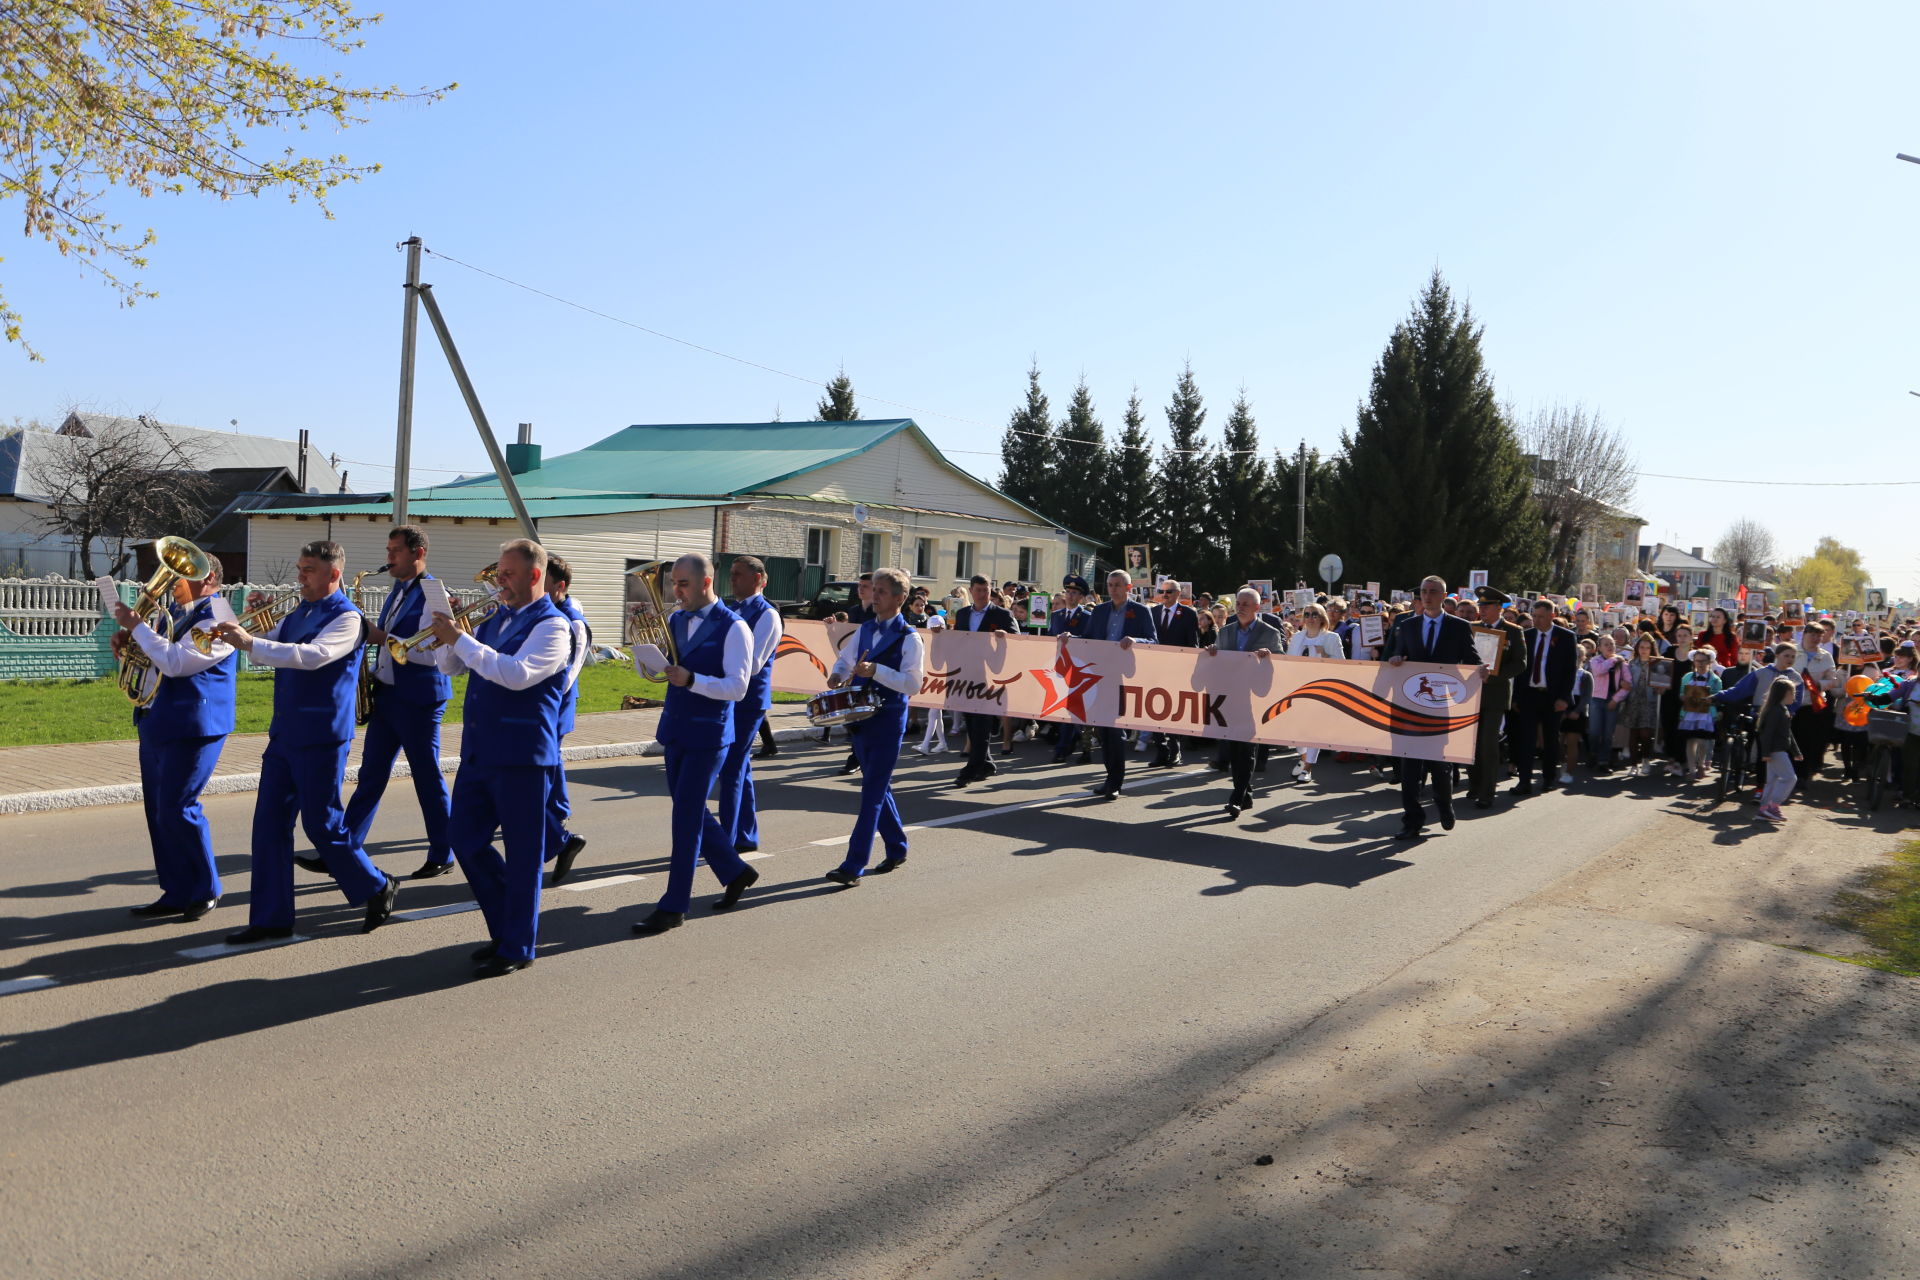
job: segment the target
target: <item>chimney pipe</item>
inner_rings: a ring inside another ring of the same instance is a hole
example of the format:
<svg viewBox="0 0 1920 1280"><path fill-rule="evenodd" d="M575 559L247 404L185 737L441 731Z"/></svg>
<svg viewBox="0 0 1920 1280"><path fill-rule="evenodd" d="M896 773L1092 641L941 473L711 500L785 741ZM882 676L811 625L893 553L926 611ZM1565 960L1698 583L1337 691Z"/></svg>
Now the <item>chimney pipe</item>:
<svg viewBox="0 0 1920 1280"><path fill-rule="evenodd" d="M1691 555L1697 559L1704 559L1703 548L1695 545L1691 550Z"/></svg>
<svg viewBox="0 0 1920 1280"><path fill-rule="evenodd" d="M503 452L509 474L519 475L542 467L541 446L532 442L532 423L519 423L518 428L518 438L516 442L507 446Z"/></svg>
<svg viewBox="0 0 1920 1280"><path fill-rule="evenodd" d="M308 453L310 434L307 429L301 429L298 433L298 453L296 473L297 490L303 494L308 491Z"/></svg>
<svg viewBox="0 0 1920 1280"><path fill-rule="evenodd" d="M524 445L533 443L533 425L529 422L518 423L518 432L517 443Z"/></svg>

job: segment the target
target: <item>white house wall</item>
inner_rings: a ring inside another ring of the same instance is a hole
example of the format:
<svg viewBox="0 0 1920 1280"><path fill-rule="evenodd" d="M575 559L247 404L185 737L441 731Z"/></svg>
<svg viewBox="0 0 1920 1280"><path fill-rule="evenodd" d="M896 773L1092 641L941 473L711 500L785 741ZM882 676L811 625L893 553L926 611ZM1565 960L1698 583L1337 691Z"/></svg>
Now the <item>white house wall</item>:
<svg viewBox="0 0 1920 1280"><path fill-rule="evenodd" d="M347 559L343 570L348 581L360 569L376 569L386 564L386 541L393 522L384 514L370 520L365 516L251 516L248 520L248 576L258 582L291 582L299 547L310 541L328 539L341 543ZM500 543L521 535L516 522L430 518L412 521L428 532L430 572L448 581L450 591L471 588L473 575L497 559ZM370 586L385 579L368 579Z"/></svg>
<svg viewBox="0 0 1920 1280"><path fill-rule="evenodd" d="M768 487L776 492L801 493L816 497L921 508L1028 523L1034 521L1033 515L977 480L938 461L910 432L900 431L865 453Z"/></svg>
<svg viewBox="0 0 1920 1280"><path fill-rule="evenodd" d="M963 578L955 572L958 543L969 540L978 547L974 569L996 582L1019 579L1021 548L1036 549L1039 572L1028 576L1042 585L1055 585L1066 571L1067 545L1065 533L1039 525L1014 525L960 515L871 508L865 526L855 524L850 503L802 502L755 499L749 507L728 509L720 518L719 551L805 559L808 529L824 529L832 532L827 578L845 580L859 573L859 535L878 532L888 539L879 564L914 570L917 539L924 537L934 541L934 572L913 579L941 591Z"/></svg>
<svg viewBox="0 0 1920 1280"><path fill-rule="evenodd" d="M540 522L542 541L550 553L564 556L574 573L571 595L586 616L597 643L618 643L621 635L626 561L668 559L691 553L712 554L716 511L722 508L690 507L657 511L545 519ZM727 591L724 583L718 585L723 596Z"/></svg>

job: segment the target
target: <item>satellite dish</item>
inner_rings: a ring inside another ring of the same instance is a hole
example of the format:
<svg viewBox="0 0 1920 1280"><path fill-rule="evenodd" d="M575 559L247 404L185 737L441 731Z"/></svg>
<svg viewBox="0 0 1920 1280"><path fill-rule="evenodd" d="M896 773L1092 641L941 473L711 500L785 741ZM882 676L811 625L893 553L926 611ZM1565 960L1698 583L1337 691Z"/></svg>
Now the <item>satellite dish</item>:
<svg viewBox="0 0 1920 1280"><path fill-rule="evenodd" d="M1344 566L1341 557L1336 554L1330 553L1323 557L1319 564L1319 575L1330 584L1341 577Z"/></svg>
<svg viewBox="0 0 1920 1280"><path fill-rule="evenodd" d="M857 501L852 508L853 518L857 524L863 525L868 522L869 514L866 504Z"/></svg>

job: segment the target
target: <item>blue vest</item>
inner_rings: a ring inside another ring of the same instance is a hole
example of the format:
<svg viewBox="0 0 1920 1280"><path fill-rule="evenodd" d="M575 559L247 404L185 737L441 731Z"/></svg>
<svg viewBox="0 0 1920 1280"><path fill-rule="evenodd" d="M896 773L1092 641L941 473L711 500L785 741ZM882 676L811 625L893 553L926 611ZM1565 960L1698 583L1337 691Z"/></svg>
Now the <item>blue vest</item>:
<svg viewBox="0 0 1920 1280"><path fill-rule="evenodd" d="M291 747L306 747L350 741L354 736L355 691L362 651L357 645L340 658L314 671L276 667L270 736ZM339 590L319 602L302 601L279 627L278 640L291 644L310 642L340 615L359 612Z"/></svg>
<svg viewBox="0 0 1920 1280"><path fill-rule="evenodd" d="M439 670L430 650L424 654L416 652L406 664L393 663L391 668L394 679L390 695L410 704L431 705L447 702L451 693L451 679ZM403 640L426 628L424 591L419 587L420 580L434 576L424 573L407 585L405 600L389 615L382 629Z"/></svg>
<svg viewBox="0 0 1920 1280"><path fill-rule="evenodd" d="M768 662L758 670L750 673L747 693L739 705L763 715L771 709L771 677L773 662L770 655ZM731 605L739 618L747 624L751 636L760 619L774 608L762 594L756 593L742 602Z"/></svg>
<svg viewBox="0 0 1920 1280"><path fill-rule="evenodd" d="M900 615L888 622L870 621L862 623L855 639L855 655L878 665L898 669L902 662L906 637L914 630ZM876 718L896 716L904 722L908 704L908 697L871 678L859 678L856 684L880 696L883 708Z"/></svg>
<svg viewBox="0 0 1920 1280"><path fill-rule="evenodd" d="M732 704L669 684L656 736L662 744L694 749L721 750L733 741ZM716 678L724 676L725 635L739 615L717 600L698 629L689 635L685 627L691 614L678 609L667 618L678 649L679 664L695 674Z"/></svg>
<svg viewBox="0 0 1920 1280"><path fill-rule="evenodd" d="M576 726L576 719L579 687L577 681L565 690L557 724L557 734L563 738L572 732ZM571 623L585 623L584 613L570 599L555 602L557 610ZM574 656L570 647L569 668ZM570 646L574 635L569 627ZM588 628L589 640L592 631Z"/></svg>
<svg viewBox="0 0 1920 1280"><path fill-rule="evenodd" d="M537 765L550 766L561 762L557 727L565 692L566 668L564 664L550 676L523 690L510 690L472 673L467 678L461 746L461 762L484 767ZM518 652L539 622L547 618L565 620L550 598L541 593L520 613L509 616L503 607L482 622L475 633L475 640L507 656Z"/></svg>
<svg viewBox="0 0 1920 1280"><path fill-rule="evenodd" d="M163 678L150 706L134 712L140 735L158 741L230 735L235 725L235 675L238 654L232 653L215 665L193 676ZM204 599L184 612L172 630L174 636L183 639L196 625L211 628L211 602Z"/></svg>

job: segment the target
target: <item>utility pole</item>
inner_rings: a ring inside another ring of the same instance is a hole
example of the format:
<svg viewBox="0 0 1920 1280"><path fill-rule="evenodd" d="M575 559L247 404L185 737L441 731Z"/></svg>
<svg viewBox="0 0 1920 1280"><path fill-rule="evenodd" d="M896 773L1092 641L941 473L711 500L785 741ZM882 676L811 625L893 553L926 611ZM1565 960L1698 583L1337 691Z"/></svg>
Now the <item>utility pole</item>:
<svg viewBox="0 0 1920 1280"><path fill-rule="evenodd" d="M497 442L449 329L429 285L420 285L411 290L425 305L429 319L438 337L449 366L494 468L496 477L525 537L534 542L540 542L537 528L522 500L512 472Z"/></svg>
<svg viewBox="0 0 1920 1280"><path fill-rule="evenodd" d="M395 525L407 523L407 498L410 480L410 461L416 345L422 241L414 235L403 243L407 251L406 280L404 287L402 339L393 490L393 521Z"/></svg>
<svg viewBox="0 0 1920 1280"><path fill-rule="evenodd" d="M1297 455L1297 518L1296 531L1297 571L1296 580L1305 580L1307 570L1305 536L1306 464L1307 453L1304 438L1300 443Z"/></svg>

